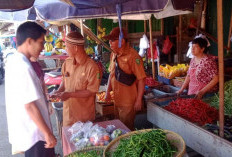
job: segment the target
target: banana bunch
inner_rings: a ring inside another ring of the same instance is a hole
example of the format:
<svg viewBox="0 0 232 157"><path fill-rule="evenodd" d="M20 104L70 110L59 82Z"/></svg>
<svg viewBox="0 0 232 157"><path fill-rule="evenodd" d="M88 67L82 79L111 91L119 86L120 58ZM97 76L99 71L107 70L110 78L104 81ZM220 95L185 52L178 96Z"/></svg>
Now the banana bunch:
<svg viewBox="0 0 232 157"><path fill-rule="evenodd" d="M44 45L45 51L48 52L52 51L53 47L53 46L50 42L46 42Z"/></svg>
<svg viewBox="0 0 232 157"><path fill-rule="evenodd" d="M55 43L55 48L62 49L63 47L64 40L63 42L63 40L58 38Z"/></svg>
<svg viewBox="0 0 232 157"><path fill-rule="evenodd" d="M44 37L46 42L52 42L53 40L53 36L52 35L48 35Z"/></svg>
<svg viewBox="0 0 232 157"><path fill-rule="evenodd" d="M99 34L97 36L98 38L104 41L106 40L103 38L106 34L106 32L105 34L106 28L101 28L99 25L98 28L97 27Z"/></svg>
<svg viewBox="0 0 232 157"><path fill-rule="evenodd" d="M165 65L167 66L164 66L160 65L159 70L159 75L169 79L173 79L174 77L178 77L186 75L187 71L188 71L189 65L182 64L178 64L173 66L171 66L167 64Z"/></svg>
<svg viewBox="0 0 232 157"><path fill-rule="evenodd" d="M87 55L94 54L94 51L92 47L88 47L84 50L86 51Z"/></svg>

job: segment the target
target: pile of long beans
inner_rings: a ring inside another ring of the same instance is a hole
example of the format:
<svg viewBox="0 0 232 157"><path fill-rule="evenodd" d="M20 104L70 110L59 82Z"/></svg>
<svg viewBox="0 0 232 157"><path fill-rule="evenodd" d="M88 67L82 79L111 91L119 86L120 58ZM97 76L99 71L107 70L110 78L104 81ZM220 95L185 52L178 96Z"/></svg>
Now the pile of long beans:
<svg viewBox="0 0 232 157"><path fill-rule="evenodd" d="M232 80L225 82L224 91L224 111L226 115L232 115ZM219 109L219 92L218 94L214 94L216 95L207 99L205 99L206 102L210 103L210 105L218 109Z"/></svg>
<svg viewBox="0 0 232 157"><path fill-rule="evenodd" d="M158 130L154 130L146 132L140 132L131 136L130 137L125 139L121 139L119 144L117 148L113 153L114 154L108 154L108 156L119 157L172 157L175 152L177 152L177 148L171 144L171 141L167 140L166 137L166 133L162 130L160 129L156 129ZM175 142L177 141L172 141Z"/></svg>

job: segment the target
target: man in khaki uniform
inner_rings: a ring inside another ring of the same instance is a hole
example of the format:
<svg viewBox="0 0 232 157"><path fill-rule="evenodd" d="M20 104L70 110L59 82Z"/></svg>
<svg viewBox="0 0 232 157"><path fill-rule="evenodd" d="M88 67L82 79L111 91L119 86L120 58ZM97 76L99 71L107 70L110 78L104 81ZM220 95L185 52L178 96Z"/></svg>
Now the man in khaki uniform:
<svg viewBox="0 0 232 157"><path fill-rule="evenodd" d="M63 126L67 126L71 125L76 122L79 121L85 122L89 120L92 121L95 119L95 96L98 91L100 83L100 76L99 69L96 63L91 59L87 55L84 49L84 39L82 35L78 32L72 32L67 35L66 40L66 50L70 56L65 61L62 67L63 80L59 88L55 93L55 95L63 100Z"/></svg>
<svg viewBox="0 0 232 157"><path fill-rule="evenodd" d="M120 29L115 27L108 36L105 36L105 39L108 39L113 52L111 55L111 61L109 69L110 73L107 90L106 95L106 101L110 101L110 91L112 90L114 91L115 111L115 116L121 120L126 126L132 130L134 130L134 122L136 110L137 111L141 110L142 104L142 99L144 91L145 83L144 79L146 76L144 69L143 62L139 55L134 49L130 47L126 40L127 38L127 32L122 28L123 36L124 36L121 42L121 46L120 49L118 45L119 43L119 39ZM116 63L123 72L119 74L116 69ZM128 83L131 77L135 79ZM124 78L121 79L119 75L120 75Z"/></svg>

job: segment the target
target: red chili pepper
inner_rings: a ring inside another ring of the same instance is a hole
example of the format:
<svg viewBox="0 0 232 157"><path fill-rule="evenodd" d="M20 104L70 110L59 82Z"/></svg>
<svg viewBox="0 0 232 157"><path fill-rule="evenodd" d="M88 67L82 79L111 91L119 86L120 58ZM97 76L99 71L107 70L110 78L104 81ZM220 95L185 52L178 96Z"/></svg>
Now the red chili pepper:
<svg viewBox="0 0 232 157"><path fill-rule="evenodd" d="M207 123L211 123L217 120L218 120L218 111L216 108L212 107L204 102L200 100L196 99L187 99L179 98L174 101L170 102L169 105L164 107L167 110L184 118L190 121L198 124L201 125L201 126L206 124Z"/></svg>

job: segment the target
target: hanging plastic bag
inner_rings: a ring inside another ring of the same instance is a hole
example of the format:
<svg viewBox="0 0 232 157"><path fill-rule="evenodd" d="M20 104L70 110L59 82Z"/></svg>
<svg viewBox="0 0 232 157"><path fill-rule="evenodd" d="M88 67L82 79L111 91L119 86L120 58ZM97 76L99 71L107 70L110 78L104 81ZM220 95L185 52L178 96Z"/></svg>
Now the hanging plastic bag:
<svg viewBox="0 0 232 157"><path fill-rule="evenodd" d="M141 57L145 57L144 56L146 52L146 49L149 48L149 43L148 39L145 34L144 34L142 38L140 38L140 42L139 46L140 50L139 49L139 54Z"/></svg>
<svg viewBox="0 0 232 157"><path fill-rule="evenodd" d="M158 54L156 46L156 41L154 41L152 45L153 49L153 59L157 59ZM150 48L148 48L147 51L148 55L147 53L149 59L152 59L151 56Z"/></svg>
<svg viewBox="0 0 232 157"><path fill-rule="evenodd" d="M165 38L162 51L164 54L169 54L173 45L169 38L169 36L166 36L166 40Z"/></svg>

